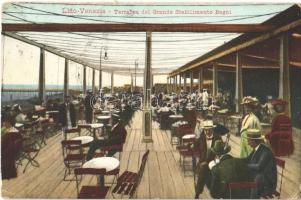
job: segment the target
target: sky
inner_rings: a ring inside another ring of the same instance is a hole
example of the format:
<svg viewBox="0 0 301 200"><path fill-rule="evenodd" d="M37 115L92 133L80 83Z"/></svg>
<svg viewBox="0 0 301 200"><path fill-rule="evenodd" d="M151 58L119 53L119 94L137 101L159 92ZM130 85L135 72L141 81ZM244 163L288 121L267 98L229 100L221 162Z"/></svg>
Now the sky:
<svg viewBox="0 0 301 200"><path fill-rule="evenodd" d="M93 5L83 6L74 6L52 5L37 5L37 8L41 8L53 12L71 12L70 9L80 10L82 8L88 9L95 8L103 8L106 12L102 19L127 22L131 22L132 18L123 17L131 14L125 14L121 12L127 10L138 11L141 18L135 18L136 22L174 23L189 22L199 22L201 16L204 21L221 19L223 13L218 13L211 17L205 13L199 17L174 17L170 18L165 16L170 16L169 12L174 12L174 16L176 10L209 10L216 12L218 10L238 15L262 14L268 12L276 12L290 6L288 5L279 5L275 6L267 5L263 5L259 7L252 5L246 7L242 7L234 5L212 6L187 6L183 9L183 6L162 6L156 7L148 5L154 3L160 4L160 1L140 1L139 4L149 4L142 6L122 6L119 4L129 3L132 5L139 1L113 1L106 0L101 2L108 5L102 7ZM24 43L11 38L2 36L2 65L1 69L2 73L2 83L7 84L38 84L39 55L39 48ZM194 58L188 56L192 54L192 50L195 50L195 58L210 50L197 44L189 43L186 47L178 50L174 53L162 52L154 50L153 57L153 62L155 66L159 66L180 67ZM50 53L46 53L46 84L53 85L63 85L64 62L64 58L62 58ZM70 62L69 66L70 70L69 75L70 85L77 85L82 83L82 65ZM29 20L56 22L61 19L51 16L42 16L24 15L23 17ZM121 86L125 84L130 84L131 80L129 76L114 75L114 86ZM111 51L111 59L119 60L126 62L130 54L122 57L120 52ZM109 86L111 82L111 74L103 72L103 86ZM203 1L169 1L175 4L199 4ZM154 83L166 83L166 75L154 77ZM182 56L179 60L161 61L173 53L175 57ZM9 11L19 10L5 3L2 8ZM251 19L243 20L243 23L254 23L258 20L264 20L264 18ZM66 18L64 23L84 22L85 20L73 21L76 19ZM143 86L143 77L137 77L137 85ZM91 82L92 71L87 71L87 82ZM163 45L167 46L167 43L159 44L154 43L154 48L159 48ZM150 17L156 15L160 18L142 18L145 17ZM140 52L141 61L145 54ZM143 10L149 10L149 13L142 13ZM165 12L164 14L155 14L160 11ZM5 19L10 18L4 15L2 17ZM229 4L234 4L230 1L225 1ZM160 34L157 38L164 38ZM98 74L95 82L98 83ZM178 47L176 42L173 47ZM179 16L185 16L185 14L179 14ZM140 67L144 65L143 60ZM232 23L241 23L235 21ZM200 51L196 48L203 49ZM134 56L131 60L135 60ZM188 52L185 54L185 49ZM132 15L135 15L133 11Z"/></svg>

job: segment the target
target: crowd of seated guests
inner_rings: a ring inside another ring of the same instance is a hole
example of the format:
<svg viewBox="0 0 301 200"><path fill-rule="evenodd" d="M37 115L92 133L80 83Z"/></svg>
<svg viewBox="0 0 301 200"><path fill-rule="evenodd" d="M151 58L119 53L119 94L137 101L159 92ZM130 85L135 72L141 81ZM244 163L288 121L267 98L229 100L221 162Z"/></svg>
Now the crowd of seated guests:
<svg viewBox="0 0 301 200"><path fill-rule="evenodd" d="M204 186L207 186L212 197L217 198L230 198L230 193L227 183L232 182L255 182L259 185L249 190L235 190L232 194L231 198L259 198L270 194L275 191L277 183L277 172L275 156L283 156L290 155L293 151L292 126L290 118L285 113L285 106L288 103L280 99L272 99L269 97L266 105L261 105L257 98L249 96L243 98L241 106L243 107L242 120L240 121L241 153L239 158L235 158L227 154L230 150L228 142L220 137L214 139L201 136L211 132L203 128L204 134L197 134L195 147L200 148L200 152L210 152L205 155L201 154L199 160L196 172L198 179L196 186L196 194L195 198L199 198ZM190 127L194 129L197 116L190 111L200 111L199 115L201 119L206 120L211 119L215 122L214 115L208 115L211 107L215 106L219 109L229 108L229 110L233 110L234 104L229 93L218 93L216 97L212 97L208 90L203 90L203 92L195 92L190 94L182 91L178 94L153 94L151 103L154 119L158 121L161 129L172 128L173 121L168 117L172 115L182 114L184 118L178 121L187 121ZM271 132L265 135L262 129L262 123L271 121ZM268 116L265 116L263 109L268 109ZM268 117L273 120L264 120ZM184 150L179 147L177 149Z"/></svg>

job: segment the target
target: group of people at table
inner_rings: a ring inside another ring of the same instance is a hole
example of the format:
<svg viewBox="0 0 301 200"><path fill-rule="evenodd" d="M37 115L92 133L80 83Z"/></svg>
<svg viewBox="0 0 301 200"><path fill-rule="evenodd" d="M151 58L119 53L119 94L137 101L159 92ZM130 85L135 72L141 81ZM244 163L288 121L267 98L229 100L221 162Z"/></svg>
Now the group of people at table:
<svg viewBox="0 0 301 200"><path fill-rule="evenodd" d="M63 102L57 105L56 110L47 111L45 106L34 106L34 110L26 113L24 112L19 104L14 105L11 107L6 106L2 111L2 124L1 128L2 142L2 178L5 179L13 178L17 176L16 163L19 155L21 150L24 145L24 137L33 137L33 129L30 127L40 128L41 123L49 123L57 125L62 128L63 132L64 133L71 129L78 129L78 114L80 114L76 108L80 102L84 108L85 117L84 124L87 125L91 125L91 129L99 129L103 127L107 128L107 132L103 129L101 130L107 134L106 138L99 139L95 134L91 141L90 138L83 136L80 138L85 142L89 141L90 147L87 156L87 160L93 158L95 151L101 146L113 144L119 144L124 143L126 136L126 131L124 127L129 123L134 112L131 108L132 101L129 94L122 95L122 98L115 97L110 99L103 96L98 97L91 92L93 91L88 91L86 96L82 100L81 102L69 96L65 96ZM94 113L99 110L105 118L100 123L96 122L98 117ZM108 124L114 122L119 124L113 127ZM95 116L95 120L93 122L93 116ZM92 126L94 125L101 125L99 126ZM21 142L16 143L17 140Z"/></svg>
<svg viewBox="0 0 301 200"><path fill-rule="evenodd" d="M269 100L269 107L273 108L274 115L271 121L270 129L269 133L265 133L262 129L260 120L257 116L257 110L259 102L257 98L249 96L243 98L241 105L243 108L243 114L239 126L240 127L239 134L241 138L240 154L240 158L235 158L229 154L231 148L228 143L229 138L224 136L229 134L229 129L225 126L217 123L213 116L208 115L207 111L215 104L211 104L205 101L205 105L199 115L200 126L196 125L194 119L187 118L187 111L189 116L196 111L197 105L197 96L189 95L184 95L180 93L179 95L168 96L160 95L153 99L152 103L154 116L159 122L161 128L165 128L164 124L167 118L160 120L162 116L166 113L168 118L178 120L171 120L170 128L191 125L195 130L195 141L185 144L187 149L199 150L198 161L195 171L198 178L195 188L195 198L199 198L206 184L213 198L230 198L230 192L228 183L235 182L257 182L257 187L250 190L241 189L232 191L231 198L259 198L263 196L272 194L276 190L277 182L277 170L275 156L286 156L292 154L294 149L292 134L292 126L290 118L285 113L285 108L288 103L281 99ZM179 140L185 137L185 133L179 134ZM202 97L206 96L207 91L203 91ZM178 149L184 150L178 146Z"/></svg>

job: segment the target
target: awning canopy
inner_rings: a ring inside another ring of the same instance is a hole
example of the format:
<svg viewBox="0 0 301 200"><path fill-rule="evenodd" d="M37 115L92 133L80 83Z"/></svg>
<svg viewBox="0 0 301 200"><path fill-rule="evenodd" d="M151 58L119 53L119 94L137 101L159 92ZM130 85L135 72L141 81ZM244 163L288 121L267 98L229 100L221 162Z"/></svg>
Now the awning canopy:
<svg viewBox="0 0 301 200"><path fill-rule="evenodd" d="M6 3L3 8L3 29L2 34L12 37L45 49L51 52L89 67L99 69L101 59L101 70L106 71L113 71L117 74L143 73L145 62L145 35L144 30L161 31L152 33L152 66L154 74L167 74L176 69L233 39L245 32L253 32L264 31L271 27L260 25L265 21L291 6L286 4L269 5L265 4L210 5L184 6L144 5L132 6L128 5L120 6L93 4L42 3ZM50 26L61 29L53 31L49 30ZM117 31L118 26L128 28ZM22 30L22 26L27 27L27 30ZM78 29L70 29L71 25ZM139 64L135 70L135 62ZM98 29L103 32L92 31ZM108 56L105 60L104 52ZM185 30L190 32L179 32ZM107 32L111 27L111 31Z"/></svg>

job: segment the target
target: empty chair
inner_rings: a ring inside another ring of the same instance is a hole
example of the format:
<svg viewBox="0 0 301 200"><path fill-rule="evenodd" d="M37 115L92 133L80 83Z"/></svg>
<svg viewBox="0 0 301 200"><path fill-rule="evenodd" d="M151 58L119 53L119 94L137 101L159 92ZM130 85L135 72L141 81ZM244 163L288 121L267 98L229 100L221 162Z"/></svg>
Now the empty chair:
<svg viewBox="0 0 301 200"><path fill-rule="evenodd" d="M80 184L82 175L89 175L102 176L106 175L106 171L105 169L87 168L75 168L74 171L76 179L77 195L78 198L81 199L104 199L109 189L109 187L107 186L102 186L98 184L93 186L91 185L82 186L80 189Z"/></svg>
<svg viewBox="0 0 301 200"><path fill-rule="evenodd" d="M138 173L129 171L124 171L119 177L117 180L117 184L116 185L112 191L113 198L114 196L113 194L127 195L128 195L131 199L136 192L138 186L141 181L148 156L149 152L149 150L147 150L144 154L141 161L140 167Z"/></svg>
<svg viewBox="0 0 301 200"><path fill-rule="evenodd" d="M63 158L65 166L65 171L63 180L67 180L67 175L69 175L71 174L71 170L82 166L85 160L85 156L84 156L82 147L81 142L81 140L64 140L60 143L62 144ZM71 180L75 180L73 179L68 179Z"/></svg>

